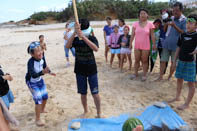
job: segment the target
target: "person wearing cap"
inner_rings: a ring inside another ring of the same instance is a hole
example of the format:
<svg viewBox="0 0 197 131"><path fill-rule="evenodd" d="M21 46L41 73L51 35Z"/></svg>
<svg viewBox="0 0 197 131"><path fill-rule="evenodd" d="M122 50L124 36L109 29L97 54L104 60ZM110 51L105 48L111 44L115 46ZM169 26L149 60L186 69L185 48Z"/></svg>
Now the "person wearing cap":
<svg viewBox="0 0 197 131"><path fill-rule="evenodd" d="M180 101L181 99L181 91L183 87L183 82L186 81L188 82L189 91L188 96L184 104L178 107L177 109L182 110L189 108L189 106L195 93L196 72L196 65L195 56L193 56L197 54L197 31L196 33L197 25L197 17L196 13L191 15L187 17L187 22L186 27L187 31L185 33L181 34L178 41L177 48L175 53L175 57L173 61L173 70L177 69L176 70L175 76L177 79L177 88L176 97L168 102L172 103L170 102ZM178 63L177 61L178 58Z"/></svg>
<svg viewBox="0 0 197 131"><path fill-rule="evenodd" d="M100 96L99 93L98 82L97 67L93 51L97 52L99 47L97 38L91 35L91 28L88 20L86 19L81 19L78 21L80 22L75 24L75 31L69 40L66 46L68 48L75 47L76 53L75 63L75 67L74 71L76 75L77 86L78 92L81 96L81 101L84 109L84 113L82 117L83 118L87 118L88 116L87 96L88 84L89 82L89 86L96 106L97 112L97 116L95 117L100 118L101 116ZM84 30L88 30L85 33Z"/></svg>
<svg viewBox="0 0 197 131"><path fill-rule="evenodd" d="M36 121L35 121L37 126L42 126L46 125L41 121L40 117L40 113L47 113L45 112L45 108L47 101L48 97L48 93L46 87L46 85L42 77L43 75L48 74L55 76L56 76L56 74L51 72L49 68L46 63L45 59L43 56L43 51L41 47L39 42L32 42L27 49L29 54L31 55L31 57L28 62L27 67L26 82L27 86L28 86L30 91L32 94L35 104Z"/></svg>

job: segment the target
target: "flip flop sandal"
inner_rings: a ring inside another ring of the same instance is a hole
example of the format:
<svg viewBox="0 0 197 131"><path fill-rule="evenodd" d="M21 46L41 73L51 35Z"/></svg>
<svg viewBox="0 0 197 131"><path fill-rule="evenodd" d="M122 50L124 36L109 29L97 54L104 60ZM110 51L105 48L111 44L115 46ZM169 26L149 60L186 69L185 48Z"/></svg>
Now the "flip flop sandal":
<svg viewBox="0 0 197 131"><path fill-rule="evenodd" d="M133 80L137 78L136 75L131 75L129 76L131 80Z"/></svg>
<svg viewBox="0 0 197 131"><path fill-rule="evenodd" d="M148 78L143 76L141 80L144 81L148 80L146 79Z"/></svg>

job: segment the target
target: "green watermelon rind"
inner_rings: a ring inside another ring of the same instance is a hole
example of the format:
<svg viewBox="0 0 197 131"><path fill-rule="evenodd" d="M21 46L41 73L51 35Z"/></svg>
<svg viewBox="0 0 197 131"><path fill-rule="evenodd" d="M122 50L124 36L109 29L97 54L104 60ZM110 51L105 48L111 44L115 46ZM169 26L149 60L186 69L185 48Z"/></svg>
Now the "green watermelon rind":
<svg viewBox="0 0 197 131"><path fill-rule="evenodd" d="M135 118L129 118L124 124L122 130L123 131L132 131L133 128L136 128L137 125L142 125L144 131L144 128L142 123L139 119ZM130 122L131 121L133 122ZM131 124L132 124L132 125L131 126Z"/></svg>

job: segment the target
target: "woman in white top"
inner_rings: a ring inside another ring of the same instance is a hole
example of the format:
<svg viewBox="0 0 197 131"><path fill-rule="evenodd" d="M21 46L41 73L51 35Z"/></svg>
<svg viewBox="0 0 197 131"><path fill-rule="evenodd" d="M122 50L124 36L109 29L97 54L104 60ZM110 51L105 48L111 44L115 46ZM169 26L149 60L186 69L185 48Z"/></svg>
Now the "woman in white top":
<svg viewBox="0 0 197 131"><path fill-rule="evenodd" d="M124 34L125 20L120 18L118 21L119 27L119 34L122 35Z"/></svg>

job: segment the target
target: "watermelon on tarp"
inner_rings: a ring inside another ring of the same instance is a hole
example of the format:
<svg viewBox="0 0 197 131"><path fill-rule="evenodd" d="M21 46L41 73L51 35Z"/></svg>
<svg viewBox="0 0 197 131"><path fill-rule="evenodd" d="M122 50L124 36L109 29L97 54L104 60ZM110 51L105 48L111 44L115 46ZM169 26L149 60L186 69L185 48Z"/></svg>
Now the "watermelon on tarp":
<svg viewBox="0 0 197 131"><path fill-rule="evenodd" d="M124 124L122 130L123 131L132 131L134 129L139 125L141 125L143 128L144 131L144 128L142 123L139 119L135 118L129 118Z"/></svg>

